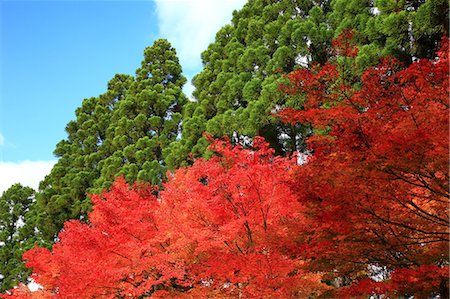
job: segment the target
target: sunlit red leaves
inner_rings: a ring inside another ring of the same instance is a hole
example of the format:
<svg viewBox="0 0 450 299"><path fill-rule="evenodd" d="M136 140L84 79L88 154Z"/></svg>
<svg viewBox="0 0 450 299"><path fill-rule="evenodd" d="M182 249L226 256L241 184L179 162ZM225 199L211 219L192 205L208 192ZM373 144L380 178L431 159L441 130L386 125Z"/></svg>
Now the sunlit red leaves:
<svg viewBox="0 0 450 299"><path fill-rule="evenodd" d="M187 170L180 169L164 187L162 206L167 212L166 229L170 237L166 243L170 243L175 255L182 255L182 259L190 258L192 262L189 273L196 276L192 281L204 281L209 287L202 286L204 294L211 292L227 296L271 296L286 297L301 292L320 292L328 288L320 282L320 275L309 274L308 278L303 279L305 272L301 260L296 258L298 247L295 243L295 231L302 229L303 219L300 206L287 185L293 163L287 159L273 156L273 152L257 138L254 143L257 151L234 148L223 142L216 142L212 148L218 155L207 161L200 160Z"/></svg>
<svg viewBox="0 0 450 299"><path fill-rule="evenodd" d="M358 53L358 49L356 46L356 33L354 30L350 29L345 29L339 36L332 41L332 48L336 55L344 56L349 57L356 57Z"/></svg>
<svg viewBox="0 0 450 299"><path fill-rule="evenodd" d="M90 224L84 224L77 221L70 221L65 224L64 229L59 235L60 241L55 244L51 250L36 248L26 253L23 258L27 261L27 266L33 268L33 277L44 287L47 292L54 293L57 298L75 298L96 296L106 298L112 298L119 294L131 294L135 296L141 295L152 288L146 282L155 282L152 278L152 269L147 266L149 259L155 251L155 247L151 241L155 234L156 230L153 219L153 214L157 206L156 197L150 194L151 188L137 185L132 189L127 186L123 179L119 179L109 192L105 192L102 196L93 196L94 208L89 217Z"/></svg>
<svg viewBox="0 0 450 299"><path fill-rule="evenodd" d="M27 265L34 268L33 278L43 286L46 292L57 298L104 298L152 296L157 297L198 297L215 296L222 297L237 296L250 298L259 297L303 297L312 294L320 294L331 288L321 282L321 274L307 271L303 260L299 258L298 231L305 230L302 213L302 207L288 187L291 172L296 162L288 159L274 156L273 152L263 140L255 138L252 150L231 146L228 142L216 141L211 148L216 154L209 160L197 160L192 167L181 169L169 176L169 182L165 184L158 199L153 195L149 186L135 185L132 189L120 178L107 193L92 197L94 207L89 216L89 225L70 220L59 235L60 241L55 244L51 250L36 248L26 254Z"/></svg>

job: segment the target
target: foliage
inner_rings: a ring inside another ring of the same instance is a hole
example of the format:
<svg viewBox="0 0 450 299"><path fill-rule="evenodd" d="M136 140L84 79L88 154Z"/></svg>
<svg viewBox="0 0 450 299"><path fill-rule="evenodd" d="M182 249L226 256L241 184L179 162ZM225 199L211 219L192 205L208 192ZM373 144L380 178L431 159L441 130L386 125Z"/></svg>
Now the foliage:
<svg viewBox="0 0 450 299"><path fill-rule="evenodd" d="M158 40L144 51L144 59L136 73L136 77L125 75L116 75L108 84L108 91L98 97L86 99L76 111L76 120L69 122L66 128L68 138L58 143L55 153L60 158L50 173L40 185L41 192L37 193L37 202L34 219L41 234L41 243L50 245L66 220L84 218L92 205L86 192L96 192L110 186L115 177L120 175L126 178L129 183L137 180L151 182L157 184L163 180L166 171L162 149L177 138L181 118L180 112L186 99L182 93L181 88L185 81L175 51L166 40Z"/></svg>
<svg viewBox="0 0 450 299"><path fill-rule="evenodd" d="M160 40L146 50L144 59L134 78L127 75L117 75L109 82L106 94L84 100L82 105L76 111L76 119L67 125L68 138L58 143L55 152L59 159L51 173L41 184L34 218L42 235L43 243L50 245L65 220L84 217L91 206L85 192L99 192L102 188L109 187L116 175L122 175L131 183L137 179L157 183L163 181L165 170L192 163L192 157L204 156L208 141L201 136L205 130L217 137L227 135L235 142L249 143L252 136L262 135L279 154L306 150L305 138L311 134L311 127L303 124L285 125L270 114L284 107L302 108L302 102L283 95L277 88L282 72L289 72L301 65L310 65L315 62L322 64L336 55L330 51L332 37L350 27L356 28L355 44L359 47L358 56L339 62L344 66L353 65L349 75L358 80L360 71L378 62L379 53L396 55L404 60L411 61L413 57L430 57L434 51L438 35L448 31L447 21L448 8L445 1L431 0L423 2L399 1L392 3L388 1L365 2L361 1L273 1L253 0L233 14L232 24L224 27L217 33L215 42L202 54L204 69L194 79L196 102L188 102L180 89L185 81L174 51L166 41ZM399 33L398 18L402 18L413 25ZM407 39L415 42L407 47ZM403 54L398 54L395 49L401 49ZM375 6L380 13L374 13Z"/></svg>
<svg viewBox="0 0 450 299"><path fill-rule="evenodd" d="M440 36L448 34L448 2L443 0L398 1L314 0L290 1L250 0L242 9L233 13L232 22L218 32L215 40L202 55L204 68L193 80L195 102L188 102L180 89L185 82L174 50L166 40L159 40L144 51L144 58L135 76L115 75L104 94L84 100L65 129L69 137L57 144L55 155L60 158L48 177L42 182L33 207L24 209L26 224L12 251L7 250L9 273L4 279L9 284L24 281L26 276L18 254L36 240L49 249L67 219L77 219L89 223L87 216L92 204L86 193L96 194L111 185L116 176L121 176L130 184L138 180L158 184L165 180L165 171L192 164L197 157L210 157L213 152L206 150L211 141L203 134L206 130L215 137L229 136L231 142L251 148L253 136L262 135L279 156L298 152L311 155L307 165L296 171L297 179L287 184L301 201L298 207L307 216L299 222L308 223L306 231L299 223L293 224L299 234L291 237L306 252L289 253L303 265L287 276L294 277L309 266L303 277L310 275L318 283L317 271L330 271L328 283L337 286L353 283L346 294L358 294L377 289L379 293L391 291L384 282L374 282L369 275L373 268L380 268L392 276L391 281L398 281L408 273L409 277L431 277L433 287L419 289L435 290L436 277L422 275L424 267L441 267L448 263L443 242L448 231L447 201L448 162L443 155L449 148L441 143L448 138L446 101L448 94L443 53L438 60L433 60ZM241 269L233 289L240 294L249 294L259 286L243 275L251 270ZM184 292L191 287L172 280L155 283L153 291ZM282 113L285 123L273 115L286 107L295 108ZM383 59L387 54L393 57L411 68L403 69L395 60ZM216 283L207 290L231 292L231 288L219 288ZM256 254L254 262L259 263L258 249L249 246L249 253ZM186 173L210 171L195 166ZM244 237L236 235L238 247L242 249ZM6 212L7 226L15 225ZM210 273L216 281L224 273ZM279 292L288 291L276 286L283 278L273 284ZM202 286L210 285L210 280L200 280ZM111 285L114 279L106 277L104 281ZM346 38L331 42L338 35ZM201 288L193 287L190 292L194 293ZM85 229L93 227L76 224ZM212 253L204 250L205 257Z"/></svg>
<svg viewBox="0 0 450 299"><path fill-rule="evenodd" d="M287 0L279 1L251 0L240 10L233 13L231 24L227 24L217 32L215 41L202 54L203 70L193 78L195 103L189 103L184 116L182 138L166 150L172 158L170 167L174 168L191 162L185 158L189 155L194 157L207 156L206 148L208 144L203 136L205 131L219 138L226 135L235 143L249 144L249 138L258 135L263 136L279 154L291 153L299 148L304 149L303 139L297 137L309 134L309 128L286 125L271 116L271 112L286 104L286 98L278 90L278 82L283 72L290 72L301 63L312 61L326 61L331 43L332 32L326 24L326 15L330 7L329 1L293 1Z"/></svg>
<svg viewBox="0 0 450 299"><path fill-rule="evenodd" d="M21 282L25 282L30 272L24 268L24 263L21 259L23 252L31 248L32 246L34 231L30 231L30 227L26 221L29 209L34 199L34 190L28 187L24 187L18 183L5 190L0 198L0 290L4 291L11 288Z"/></svg>
<svg viewBox="0 0 450 299"><path fill-rule="evenodd" d="M165 185L158 199L154 194L156 190L146 185L136 184L131 189L123 179L118 179L111 189L100 196L93 196L94 207L89 216L89 225L76 220L67 222L52 250L37 247L25 254L27 266L33 268L33 278L45 288L36 294L41 296L43 292L51 298L118 298L130 296L134 298L175 296L180 297L238 296L248 298L256 296L303 297L313 294L318 295L331 288L320 283L321 275L303 270L303 261L297 258L295 239L296 232L303 229L301 207L287 186L290 171L295 164L286 158L274 157L267 144L257 139L254 143L254 151L231 146L224 142L215 142L212 149L218 154L208 161L198 159L191 168L178 170ZM28 298L19 290L12 290L18 296L5 298Z"/></svg>
<svg viewBox="0 0 450 299"><path fill-rule="evenodd" d="M68 137L57 144L54 154L60 158L49 174L40 184L40 190L37 194L37 203L33 208L35 225L39 228L41 242L49 245L53 243L54 238L66 220L76 218L86 214L90 208L90 202L87 198L86 193L93 186L94 182L100 175L98 165L107 155L111 147L110 143L107 139L107 131L111 122L112 112L125 97L126 92L130 87L133 81L133 77L126 75L116 75L108 84L108 91L101 95L84 100L81 106L75 112L76 120L70 121L66 127Z"/></svg>
<svg viewBox="0 0 450 299"><path fill-rule="evenodd" d="M428 298L432 296L448 297L449 262L448 257L449 226L448 219L448 93L448 40L443 38L441 50L435 60L424 59L403 68L396 60L388 59L363 73L361 89L356 89L341 76L338 63L297 70L286 77L290 83L280 87L284 92L294 95L304 94L304 110L286 109L278 115L285 121L310 123L319 130L308 140L310 154L305 164L297 165L297 160L279 156L258 136L249 147L231 146L229 141L214 141L210 149L214 154L209 160L197 159L193 165L170 174L162 190L137 182L132 188L120 177L110 190L92 198L94 205L87 224L74 220L67 222L52 250L36 247L24 255L28 267L34 268L32 278L43 286L42 290L31 294L23 286L6 293L2 298L122 298L171 297L184 298L208 297L271 298L340 298L376 296ZM335 42L339 55L353 57L358 54L344 38Z"/></svg>
<svg viewBox="0 0 450 299"><path fill-rule="evenodd" d="M187 275L183 273L183 281L194 288L189 291L190 296L233 297L251 298L260 297L305 297L324 293L329 287L320 283L321 275L303 270L303 261L297 258L295 237L297 230L304 230L303 223L302 208L287 186L290 171L295 164L288 159L274 156L274 151L258 138L253 141L252 150L244 150L240 147L231 148L227 143L215 142L211 149L218 154L208 161L198 160L187 170L180 169L166 186L162 196L163 215L166 219L162 228L168 237L164 239L177 260L187 260Z"/></svg>
<svg viewBox="0 0 450 299"><path fill-rule="evenodd" d="M31 291L28 286L27 286L23 284L20 284L16 287L8 291L4 294L1 295L1 298L8 299L48 299L52 298L52 294L41 289L35 291Z"/></svg>
<svg viewBox="0 0 450 299"><path fill-rule="evenodd" d="M298 150L306 151L305 139L311 134L311 127L298 123L290 125L282 123L271 114L287 107L302 109L302 103L284 95L277 90L279 82L283 83L282 74L303 66L310 67L316 63L323 65L330 60L336 60L344 66L348 76L353 77L355 84L359 83L363 71L379 62L382 57L393 56L407 64L418 58L433 58L440 37L448 33L448 2L443 0L412 1L320 0L290 1L251 0L240 10L234 12L231 24L227 24L217 33L215 41L202 54L203 70L193 78L195 103L189 103L184 116L182 138L165 149L168 154L170 168L188 164L190 155L196 157L209 155L205 150L208 144L202 134L206 131L216 137L228 136L234 142L248 143L250 138L257 135L263 136L279 154L290 154ZM332 39L350 29L354 30L354 43L359 51L354 57L344 59L332 52Z"/></svg>
<svg viewBox="0 0 450 299"><path fill-rule="evenodd" d="M155 196L143 186L136 186L135 190L131 190L122 178L112 187L111 191L100 196L93 196L94 208L89 215L89 225L76 220L69 221L65 224L64 229L59 235L60 242L56 243L51 251L45 248L35 248L23 257L28 260L27 265L33 267L35 273L32 277L48 291L54 293L63 298L88 298L93 296L107 298L108 295L126 292L136 284L134 294L141 288L150 288L149 284L141 285L140 278L151 275L147 260L151 257L154 250L150 241L155 231L153 218L154 208L157 204Z"/></svg>
<svg viewBox="0 0 450 299"><path fill-rule="evenodd" d="M100 177L93 184L97 191L109 186L117 175L124 176L129 183L137 180L160 184L164 178L166 170L163 149L176 139L180 132L181 114L182 108L187 100L181 89L186 80L182 74L176 53L167 40L156 40L152 46L145 49L144 58L140 68L136 70L136 78L127 91L125 96L112 111L111 118L106 134L106 140L108 147L103 160L99 162L97 169L100 173Z"/></svg>
<svg viewBox="0 0 450 299"><path fill-rule="evenodd" d="M198 159L192 166L171 174L162 191L140 183L131 188L120 178L107 193L93 197L94 207L87 224L75 220L67 222L52 250L37 247L23 256L34 272L32 277L44 287L36 296L72 298L87 297L115 298L120 297L236 297L246 298L263 297L298 298L327 296L356 297L375 295L427 297L437 295L448 296L448 167L448 40L444 39L436 60L423 59L404 69L396 60L388 59L363 74L361 89L356 89L341 76L338 63L298 70L288 75L289 83L280 87L283 91L293 95L304 94L304 110L288 109L279 114L286 122L310 122L318 131L308 142L311 153L306 164L297 166L294 160L277 156L260 138L255 138L250 149L229 146L229 142L215 141L210 149L216 154L209 160ZM346 34L334 44L339 55L353 57L358 54L351 47L351 34ZM19 288L3 298L26 298L31 295Z"/></svg>
<svg viewBox="0 0 450 299"><path fill-rule="evenodd" d="M310 259L310 268L319 271L333 271L331 278L336 277L344 278L345 284L356 282L349 287L351 291L363 289L365 294L387 292L395 296L410 295L426 297L440 292L442 297L448 296L448 243L449 239L448 188L448 151L449 122L448 99L449 95L448 52L448 39L442 39L442 47L436 60L423 59L404 69L394 59L389 59L363 73L361 90L355 90L341 78L335 64L326 64L310 70L304 69L295 71L289 75L290 84L283 86L284 91L295 94L302 93L306 96L305 110L285 110L280 115L285 121L310 123L323 131L308 140L312 153L304 166L298 169L292 188L297 191L298 199L306 206L311 222L310 230L304 232L304 259ZM380 268L392 278L385 283L376 283L366 279L374 276L372 268Z"/></svg>
<svg viewBox="0 0 450 299"><path fill-rule="evenodd" d="M422 58L433 59L442 35L448 35L448 17L449 10L448 1L440 0L401 1L389 0L334 0L330 2L331 7L327 16L327 22L333 30L332 38L336 38L344 31L350 29L357 32L359 53L356 59L356 69L362 71L377 63L380 57L390 56L398 59L405 64L409 64L416 59Z"/></svg>

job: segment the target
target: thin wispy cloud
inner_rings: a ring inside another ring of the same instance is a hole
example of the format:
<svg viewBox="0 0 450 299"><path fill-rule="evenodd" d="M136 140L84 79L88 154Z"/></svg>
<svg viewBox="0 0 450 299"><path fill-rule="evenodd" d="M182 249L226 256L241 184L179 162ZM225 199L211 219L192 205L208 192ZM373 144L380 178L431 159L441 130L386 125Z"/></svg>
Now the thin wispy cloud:
<svg viewBox="0 0 450 299"><path fill-rule="evenodd" d="M2 134L1 132L0 134L0 146L3 146L5 143L5 139L3 135Z"/></svg>
<svg viewBox="0 0 450 299"><path fill-rule="evenodd" d="M44 179L47 174L49 174L56 161L24 161L22 162L0 162L0 195L15 183L19 183L24 186L28 186L33 188L33 189L37 190L40 181Z"/></svg>
<svg viewBox="0 0 450 299"><path fill-rule="evenodd" d="M193 75L201 69L201 54L215 38L215 34L222 26L231 21L233 10L239 10L248 1L244 0L156 0L156 7L160 36L168 39L172 46L176 48L178 56L184 72L187 76L189 81ZM185 88L185 92L189 95L193 88L189 83Z"/></svg>

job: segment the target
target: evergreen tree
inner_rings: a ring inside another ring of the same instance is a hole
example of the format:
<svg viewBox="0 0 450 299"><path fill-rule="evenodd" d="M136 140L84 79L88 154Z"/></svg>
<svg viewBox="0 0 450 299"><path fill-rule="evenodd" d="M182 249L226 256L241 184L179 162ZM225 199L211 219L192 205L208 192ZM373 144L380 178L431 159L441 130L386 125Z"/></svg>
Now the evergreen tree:
<svg viewBox="0 0 450 299"><path fill-rule="evenodd" d="M162 39L155 42L153 46L146 49L144 53L144 58L140 68L136 70L136 78L131 85L126 96L113 111L107 133L107 140L110 145L110 150L104 160L99 163L98 168L100 176L94 185L99 188L109 187L111 182L118 176L124 176L131 183L137 180L159 184L165 177L166 167L163 153L163 149L176 139L180 133L181 111L187 99L182 92L182 87L186 80L181 73L181 68L175 51L167 40Z"/></svg>
<svg viewBox="0 0 450 299"><path fill-rule="evenodd" d="M110 122L112 112L115 108L117 103L123 99L126 91L133 78L127 75L116 75L108 84L108 91L98 97L86 98L80 107L76 109L76 120L70 121L66 127L67 139L60 141L57 145L54 153L59 159L57 163L52 169L50 174L40 183L40 191L37 195L37 203L33 210L33 216L35 220L43 241L50 245L57 232L62 228L62 224L68 219L78 218L86 214L90 207L90 203L86 196L95 181L99 176L98 164L109 154L110 148L106 135Z"/></svg>
<svg viewBox="0 0 450 299"><path fill-rule="evenodd" d="M331 12L328 17L330 26L334 29L334 38L347 29L355 30L359 46L359 52L356 58L359 74L365 69L377 63L380 56L393 56L409 65L414 59L421 58L433 59L438 45L442 35L448 34L448 1L442 0L423 0L409 1L377 0L373 1L367 0L333 0Z"/></svg>
<svg viewBox="0 0 450 299"><path fill-rule="evenodd" d="M231 24L224 26L217 34L215 40L202 55L204 69L192 79L196 89L193 94L197 101L188 105L185 110L182 139L173 144L165 151L169 152L167 160L172 168L184 164L190 152L195 157L204 155L208 143L201 133L206 131L217 137L228 135L235 142L246 143L251 136L262 135L280 155L305 149L303 140L310 132L310 127L300 125L292 126L281 123L270 114L287 105L296 106L277 89L283 73L292 71L296 67L314 62L326 62L333 33L327 26L326 17L330 7L330 1L288 1L251 0L239 11L234 12Z"/></svg>
<svg viewBox="0 0 450 299"><path fill-rule="evenodd" d="M86 99L76 111L76 120L69 122L66 128L68 138L58 143L54 153L59 159L49 175L41 183L32 217L40 233L40 242L44 245L50 246L67 219L84 219L91 206L91 202L88 196L110 186L117 176L124 176L129 183L139 180L159 184L165 176L166 169L162 149L175 140L180 133L181 111L186 99L182 92L182 86L185 82L175 51L166 40L156 40L153 46L146 48L141 66L136 72L136 77L125 75L116 75L108 84L108 91L100 96Z"/></svg>
<svg viewBox="0 0 450 299"><path fill-rule="evenodd" d="M30 272L30 269L26 269L22 260L22 255L25 251L30 249L33 243L34 230L28 225L26 216L34 199L34 190L29 187L24 187L18 183L5 190L0 198L0 290L4 291L11 288L21 282L25 282Z"/></svg>
<svg viewBox="0 0 450 299"><path fill-rule="evenodd" d="M271 115L285 107L302 109L302 96L288 97L278 91L279 83L284 81L281 74L302 67L309 67L315 63L323 64L331 59L338 59L356 85L360 82L360 75L365 69L378 63L382 56L391 55L408 64L415 58L433 58L440 37L448 32L448 3L442 0L408 1L311 0L293 1L251 0L240 10L233 13L232 22L219 30L214 41L202 55L203 70L193 78L195 103L188 104L185 110L182 139L172 144L166 149L168 165L172 168L185 164L190 153L195 157L206 155L207 140L201 134L206 131L217 137L227 135L237 142L245 142L255 135L262 135L280 155L305 149L304 138L311 133L311 128L300 124L293 126L283 125ZM354 42L359 51L355 57L343 59L331 51L332 40L349 29L354 31Z"/></svg>

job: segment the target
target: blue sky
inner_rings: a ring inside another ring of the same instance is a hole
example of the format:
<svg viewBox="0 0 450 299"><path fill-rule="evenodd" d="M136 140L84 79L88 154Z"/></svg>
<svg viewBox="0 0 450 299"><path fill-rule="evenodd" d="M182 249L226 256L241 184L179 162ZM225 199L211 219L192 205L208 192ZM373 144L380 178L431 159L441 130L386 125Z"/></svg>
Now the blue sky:
<svg viewBox="0 0 450 299"><path fill-rule="evenodd" d="M201 70L200 54L214 38L218 29L231 19L231 12L242 7L244 0L174 0L146 1L0 1L0 192L16 181L37 188L37 183L50 170L56 159L52 153L57 142L66 137L64 127L74 116L74 112L84 99L105 92L107 82L117 73L133 74L139 66L144 48L151 45L156 38L167 38L177 50L184 72L188 79ZM187 94L193 90L189 83L185 88Z"/></svg>

